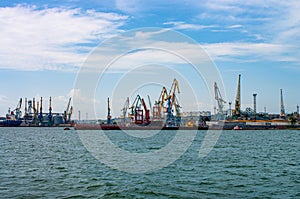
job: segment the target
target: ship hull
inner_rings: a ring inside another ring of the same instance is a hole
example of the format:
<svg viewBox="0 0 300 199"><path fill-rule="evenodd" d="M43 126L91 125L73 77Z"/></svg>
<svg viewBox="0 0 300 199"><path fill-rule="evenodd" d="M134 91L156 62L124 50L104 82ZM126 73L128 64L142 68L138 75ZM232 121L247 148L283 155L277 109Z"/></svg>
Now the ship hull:
<svg viewBox="0 0 300 199"><path fill-rule="evenodd" d="M22 121L20 120L1 120L0 123L0 127L19 127L21 125Z"/></svg>

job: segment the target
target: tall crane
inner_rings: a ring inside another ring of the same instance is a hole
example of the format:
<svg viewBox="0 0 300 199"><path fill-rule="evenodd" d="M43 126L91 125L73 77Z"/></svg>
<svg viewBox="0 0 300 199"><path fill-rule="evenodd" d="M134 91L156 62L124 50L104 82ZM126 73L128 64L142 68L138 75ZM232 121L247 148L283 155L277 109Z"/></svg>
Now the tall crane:
<svg viewBox="0 0 300 199"><path fill-rule="evenodd" d="M35 98L33 98L33 110L34 116L33 117L33 121L36 122L37 115L37 111L38 112L36 107Z"/></svg>
<svg viewBox="0 0 300 199"><path fill-rule="evenodd" d="M49 104L49 108L48 121L48 125L51 126L52 126L52 117L53 119L52 112L52 99L50 95Z"/></svg>
<svg viewBox="0 0 300 199"><path fill-rule="evenodd" d="M224 118L225 114L224 109L224 104L227 102L222 98L221 93L218 87L216 82L214 82L214 89L215 99L217 102L218 107L217 112L218 118L217 116L218 121L220 119L226 119Z"/></svg>
<svg viewBox="0 0 300 199"><path fill-rule="evenodd" d="M240 85L241 75L240 73L238 79L238 84L236 97L235 104L235 110L233 111L234 115L239 116L240 116L241 112L241 89Z"/></svg>
<svg viewBox="0 0 300 199"><path fill-rule="evenodd" d="M171 88L169 92L169 94L168 98L170 98L170 104L171 110L173 106L174 106L176 114L176 115L180 116L181 112L180 114L180 109L181 107L178 102L176 95L176 90L178 94L180 93L178 81L174 78Z"/></svg>
<svg viewBox="0 0 300 199"><path fill-rule="evenodd" d="M284 105L283 96L282 89L280 89L280 117L284 118L286 116L285 113L285 109Z"/></svg>
<svg viewBox="0 0 300 199"><path fill-rule="evenodd" d="M25 98L25 103L24 114L24 118L26 118L27 120L28 115L28 111L27 102L27 98Z"/></svg>
<svg viewBox="0 0 300 199"><path fill-rule="evenodd" d="M71 118L73 111L73 106L71 106L68 113L68 122L72 121L71 120Z"/></svg>
<svg viewBox="0 0 300 199"><path fill-rule="evenodd" d="M16 119L20 119L21 115L21 110L22 102L22 98L20 98L19 103L17 105L15 111L14 109L15 113L15 117Z"/></svg>
<svg viewBox="0 0 300 199"><path fill-rule="evenodd" d="M135 124L143 124L148 125L150 122L150 113L149 108L148 110L145 102L144 99L139 96L141 95L137 95L137 96L134 101L131 107L130 106L131 111L131 115L134 116L134 120ZM144 115L144 111L145 113L145 118ZM143 106L143 110L142 108L141 106Z"/></svg>
<svg viewBox="0 0 300 199"><path fill-rule="evenodd" d="M129 97L127 97L123 107L121 110L122 112L122 116L124 120L124 123L126 123L126 117L127 111L129 108Z"/></svg>
<svg viewBox="0 0 300 199"><path fill-rule="evenodd" d="M69 122L70 121L69 118L70 109L71 97L70 97L68 102L66 110L64 112L64 116L65 122Z"/></svg>
<svg viewBox="0 0 300 199"><path fill-rule="evenodd" d="M175 78L174 80L169 93L168 100L167 112L166 127L174 127L176 128L180 126L181 120L180 106L177 99L176 94L176 90L178 94L180 93L178 81ZM173 113L172 107L174 106L176 114L175 116Z"/></svg>
<svg viewBox="0 0 300 199"><path fill-rule="evenodd" d="M111 119L110 110L111 112L110 105L110 101L108 96L107 103L107 124L110 124L111 123Z"/></svg>
<svg viewBox="0 0 300 199"><path fill-rule="evenodd" d="M42 105L42 101L43 101L41 96L40 101L40 111L38 117L40 124L42 122L43 118L43 114L42 111L43 113L42 108L43 110Z"/></svg>
<svg viewBox="0 0 300 199"><path fill-rule="evenodd" d="M150 97L151 96L147 95L150 108L150 109L148 110L153 111Z"/></svg>
<svg viewBox="0 0 300 199"><path fill-rule="evenodd" d="M157 101L155 101L155 105L153 107L153 112L152 110L153 115L153 119L159 119L164 118L164 112L168 112L165 109L164 104L167 100L169 97L168 91L167 91L166 87L163 87L159 97Z"/></svg>

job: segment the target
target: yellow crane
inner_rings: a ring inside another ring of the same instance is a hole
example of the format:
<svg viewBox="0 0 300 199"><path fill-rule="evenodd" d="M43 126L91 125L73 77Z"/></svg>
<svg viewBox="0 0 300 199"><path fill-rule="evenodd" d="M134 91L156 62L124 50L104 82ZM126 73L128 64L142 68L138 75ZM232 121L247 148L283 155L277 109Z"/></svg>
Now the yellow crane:
<svg viewBox="0 0 300 199"><path fill-rule="evenodd" d="M164 113L166 112L166 108L164 106L165 100L166 102L169 97L168 92L166 88L167 87L163 87L161 91L160 95L157 101L155 101L155 103L153 107L152 113L153 117L153 119L160 119L164 118Z"/></svg>
<svg viewBox="0 0 300 199"><path fill-rule="evenodd" d="M233 114L237 116L240 116L241 112L241 89L240 85L241 75L239 74L238 80L238 84L236 97L235 104L235 110L233 110Z"/></svg>
<svg viewBox="0 0 300 199"><path fill-rule="evenodd" d="M169 94L170 102L170 107L172 108L174 105L175 109L176 115L180 116L181 114L179 109L181 108L181 107L178 102L176 95L176 90L179 95L180 91L179 86L177 79L175 78L174 78Z"/></svg>
<svg viewBox="0 0 300 199"><path fill-rule="evenodd" d="M71 97L70 97L68 102L66 110L65 109L64 116L65 122L69 122L70 120L70 116L71 118L70 112L72 115L72 110L70 109ZM72 106L71 108L73 109Z"/></svg>

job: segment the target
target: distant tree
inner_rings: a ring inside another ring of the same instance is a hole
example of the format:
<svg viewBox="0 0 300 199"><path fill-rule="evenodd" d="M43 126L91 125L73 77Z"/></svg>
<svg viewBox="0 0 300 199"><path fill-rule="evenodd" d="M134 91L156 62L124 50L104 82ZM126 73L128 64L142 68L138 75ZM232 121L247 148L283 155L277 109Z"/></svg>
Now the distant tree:
<svg viewBox="0 0 300 199"><path fill-rule="evenodd" d="M295 116L291 116L290 115L289 120L291 124L291 126L293 126L294 128L294 126L297 122L297 118L293 117Z"/></svg>

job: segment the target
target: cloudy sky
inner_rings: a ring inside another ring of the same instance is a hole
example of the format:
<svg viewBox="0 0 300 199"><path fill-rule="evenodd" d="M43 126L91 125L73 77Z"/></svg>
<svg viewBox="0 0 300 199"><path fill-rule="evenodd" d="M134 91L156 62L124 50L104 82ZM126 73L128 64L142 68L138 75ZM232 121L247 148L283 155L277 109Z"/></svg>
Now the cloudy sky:
<svg viewBox="0 0 300 199"><path fill-rule="evenodd" d="M20 98L44 97L46 109L49 96L53 97L53 109L61 113L66 106L68 98L81 92L76 86L76 78L95 50L107 41L134 29L141 30L130 39L145 42L150 40L137 40L147 35L147 31L142 30L147 27L154 27L162 29L177 31L198 43L217 68L222 79L218 84L223 85L225 89L223 95L226 101L234 102L236 91L238 74L242 74L242 109L252 106L252 93L257 92L258 111L263 111L265 106L268 112L279 113L280 88L283 89L286 112L294 112L300 103L300 94L298 84L300 73L300 52L299 48L300 40L300 2L296 0L287 1L271 0L260 1L256 0L245 1L227 0L176 1L106 0L100 1L90 0L84 1L70 0L60 1L52 0L46 2L36 1L0 1L0 82L0 114L4 115L9 107L15 108ZM110 71L107 79L116 79L124 77L124 73L133 70L129 63L137 63L141 66L151 58L159 60L151 64L164 66L172 63L175 68L182 63L173 59L167 54L152 50L150 51L135 51L124 57L121 63L115 65L115 70ZM182 82L182 97L181 105L185 111L198 110L212 110L208 94L204 91L193 101L188 101L187 83ZM151 40L160 47L163 41L165 47L176 48L180 49L179 54L189 52L190 56L195 57L198 52L190 43L172 38L162 40ZM148 93L142 90L141 83L134 89L116 97L113 105L115 109L114 113L117 117L128 95L133 100L137 91L150 96L153 102L160 94L156 90ZM100 110L95 117L105 117L106 98L112 94L104 89L95 93L95 99L89 99L98 106ZM184 69L174 70L176 74L166 73L160 73L160 77L166 79L170 86L174 77L179 78L193 76L191 71ZM144 68L141 67L135 72L152 77L147 72L158 68L148 66ZM106 82L112 89L118 87L113 82ZM74 107L74 119L78 114L79 107ZM197 82L192 86L195 91ZM82 113L91 111L82 109ZM167 70L173 70L169 65Z"/></svg>

